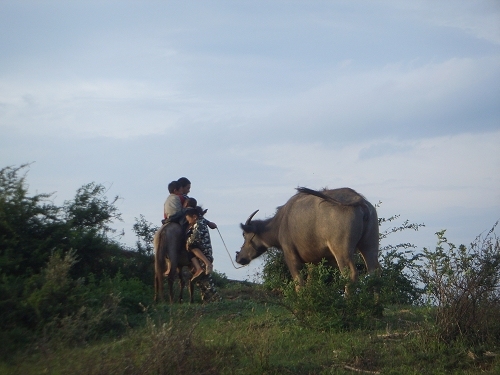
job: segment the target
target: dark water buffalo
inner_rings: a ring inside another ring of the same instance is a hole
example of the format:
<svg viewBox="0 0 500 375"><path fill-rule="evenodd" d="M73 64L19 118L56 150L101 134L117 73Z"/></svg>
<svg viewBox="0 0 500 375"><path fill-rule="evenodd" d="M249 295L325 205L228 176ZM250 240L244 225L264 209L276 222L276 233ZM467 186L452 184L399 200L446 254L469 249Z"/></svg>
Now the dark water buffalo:
<svg viewBox="0 0 500 375"><path fill-rule="evenodd" d="M188 253L185 249L185 237L181 225L175 222L171 222L161 227L155 234L153 242L155 255L155 301L164 300L163 283L164 285L164 275L166 268L166 259L170 260L170 272L168 278L168 284L170 304L174 299L173 284L179 277L181 286L180 290L179 303L183 301L183 292L185 285L185 278L182 271L186 266L191 268L191 265ZM191 304L193 301L194 284L199 288L201 296L202 302L211 302L220 301L221 297L217 292L211 275L202 274L193 281L191 281L191 273L188 278L188 287Z"/></svg>
<svg viewBox="0 0 500 375"><path fill-rule="evenodd" d="M190 266L190 261L188 258L188 252L183 250L184 244L184 237L181 225L172 221L171 223L162 226L155 234L153 243L155 255L155 301L164 300L163 284L164 276L166 269L166 259L168 258L171 264L168 279L168 286L170 303L174 301L173 285L177 277L180 279L181 288L180 289L179 302L183 301L183 292L185 285L185 280L182 274L182 270L184 266ZM188 287L190 298L190 302L193 302L193 284L189 280Z"/></svg>
<svg viewBox="0 0 500 375"><path fill-rule="evenodd" d="M300 272L305 263L318 264L324 257L330 265L337 265L342 272L348 270L351 279L356 282L358 275L354 260L355 251L359 250L370 273L379 268L378 257L379 231L376 209L365 198L350 188L317 191L305 188L298 188L298 193L289 199L285 205L278 208L274 217L264 220L251 220L258 210L253 213L242 226L245 242L236 256L237 263L244 265L261 255L272 246L283 250L286 263L294 280L302 283Z"/></svg>

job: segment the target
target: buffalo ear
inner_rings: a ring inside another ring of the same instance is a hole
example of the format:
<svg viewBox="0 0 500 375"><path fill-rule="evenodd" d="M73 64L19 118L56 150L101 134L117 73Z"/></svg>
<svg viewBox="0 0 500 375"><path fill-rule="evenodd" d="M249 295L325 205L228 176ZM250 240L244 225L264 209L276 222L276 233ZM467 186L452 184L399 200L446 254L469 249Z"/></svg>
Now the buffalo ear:
<svg viewBox="0 0 500 375"><path fill-rule="evenodd" d="M255 233L256 231L256 227L254 225L240 224L241 229L245 232L248 233Z"/></svg>

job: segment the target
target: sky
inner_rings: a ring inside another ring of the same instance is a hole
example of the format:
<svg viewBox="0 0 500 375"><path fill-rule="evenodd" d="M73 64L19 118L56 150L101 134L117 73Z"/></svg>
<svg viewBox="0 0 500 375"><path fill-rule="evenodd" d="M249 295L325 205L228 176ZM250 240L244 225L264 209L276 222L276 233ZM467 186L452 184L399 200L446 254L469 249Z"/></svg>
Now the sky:
<svg viewBox="0 0 500 375"><path fill-rule="evenodd" d="M132 227L139 215L159 226L170 181L186 176L192 181L191 195L208 210L207 218L217 224L232 259L243 243L239 224L258 208L257 220L271 217L302 185L313 189L351 187L379 206L379 218L401 215L399 220L425 224L419 231L388 236L387 243L412 242L420 249L436 246L436 232L445 229L450 242L467 244L492 227L500 217L500 3L496 0L472 0L268 1L123 1L1 0L0 11L0 168L31 163L27 177L31 193L53 193L52 200L59 205L73 198L78 188L92 181L104 185L111 200L116 194L123 221L114 225L126 234L116 240L133 247L136 239ZM234 279L254 280L262 263L256 260L250 267L235 269L217 231L211 231L216 270Z"/></svg>

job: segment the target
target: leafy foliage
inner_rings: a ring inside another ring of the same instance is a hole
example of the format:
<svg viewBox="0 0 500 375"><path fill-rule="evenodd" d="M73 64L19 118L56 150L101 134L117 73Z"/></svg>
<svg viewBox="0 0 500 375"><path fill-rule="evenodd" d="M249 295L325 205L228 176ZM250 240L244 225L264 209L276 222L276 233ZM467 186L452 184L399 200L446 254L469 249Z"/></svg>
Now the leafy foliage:
<svg viewBox="0 0 500 375"><path fill-rule="evenodd" d="M262 277L264 287L270 290L282 290L283 287L292 281L292 278L288 268L285 262L283 251L280 249L273 247L263 254L264 261L261 275Z"/></svg>
<svg viewBox="0 0 500 375"><path fill-rule="evenodd" d="M434 252L424 248L423 266L420 270L421 281L426 285L426 295L430 304L437 306L436 322L437 336L447 343L459 339L465 340L473 344L479 344L487 342L497 342L500 338L500 323L498 319L500 315L500 243L494 231L498 221L485 237L479 236L468 246L461 245L457 247L446 238L444 230L437 233L438 242Z"/></svg>
<svg viewBox="0 0 500 375"><path fill-rule="evenodd" d="M75 230L82 229L90 230L103 233L112 232L116 231L108 225L115 220L121 220L121 216L115 204L120 197L116 196L111 203L104 195L106 191L105 186L93 182L83 186L78 189L74 199L71 201L66 201L64 206L65 218L69 225Z"/></svg>
<svg viewBox="0 0 500 375"><path fill-rule="evenodd" d="M70 268L77 262L75 253L72 249L63 256L58 253L53 254L49 259L47 265L40 274L33 275L26 283L25 293L26 297L25 304L35 312L37 321L37 325L41 323L42 325L51 320L54 316L63 315L70 313L73 307L73 299L77 298L78 292L74 289L78 289L79 283L69 277Z"/></svg>
<svg viewBox="0 0 500 375"><path fill-rule="evenodd" d="M51 250L62 248L59 241L64 230L64 223L59 219L60 209L49 202L50 194L37 194L32 197L27 197L27 187L25 183L25 176L19 176L19 173L28 166L24 165L17 168L9 167L0 169L0 265L3 275L15 277L38 272L47 260Z"/></svg>
<svg viewBox="0 0 500 375"><path fill-rule="evenodd" d="M381 275L382 283L380 296L383 303L388 304L398 304L405 305L418 303L423 293L423 289L418 287L417 281L419 266L418 261L423 254L415 252L416 246L407 242L396 244L389 244L380 247L380 255ZM386 239L392 234L409 230L418 231L425 224L411 223L406 220L398 225L392 226L380 231L379 236L380 242ZM393 225L395 221L399 220L400 215L395 215L388 218L379 218L379 228L387 224Z"/></svg>
<svg viewBox="0 0 500 375"><path fill-rule="evenodd" d="M363 275L355 285L336 268L328 266L324 259L319 265L307 264L307 270L302 270L306 279L305 285L298 288L295 282L288 283L284 289L284 303L302 323L309 327L320 330L333 330L337 331L368 328L372 325L374 317L381 317L383 308L373 294L380 286L380 278L375 275ZM346 297L345 293L346 287L349 292Z"/></svg>
<svg viewBox="0 0 500 375"><path fill-rule="evenodd" d="M141 214L139 219L135 218L136 222L133 226L133 229L136 234L137 238L136 244L137 250L140 254L150 256L154 255L153 242L154 235L158 229L158 227L147 221L143 215Z"/></svg>
<svg viewBox="0 0 500 375"><path fill-rule="evenodd" d="M229 283L229 280L226 274L215 270L211 273L212 280L216 288L222 288L226 287Z"/></svg>
<svg viewBox="0 0 500 375"><path fill-rule="evenodd" d="M1 339L6 344L29 340L31 336L53 328L52 337L62 325L69 326L82 323L86 328L91 323L101 333L120 325L111 322L116 312L136 312L144 296L151 297L151 281L153 277L151 256L142 253L126 250L110 236L116 231L111 226L114 220L121 220L116 204L118 196L110 202L105 195L106 191L104 186L94 183L87 184L78 189L74 199L65 202L61 208L50 202L51 194L36 194L30 197L25 179L27 164L19 167L7 167L0 170L0 323ZM105 285L112 285L104 294Z"/></svg>

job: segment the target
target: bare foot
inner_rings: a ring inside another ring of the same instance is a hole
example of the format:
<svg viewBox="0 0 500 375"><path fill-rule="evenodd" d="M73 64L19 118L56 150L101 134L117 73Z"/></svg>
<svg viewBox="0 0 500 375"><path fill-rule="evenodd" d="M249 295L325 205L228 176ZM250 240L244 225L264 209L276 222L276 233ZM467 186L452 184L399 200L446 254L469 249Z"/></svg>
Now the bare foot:
<svg viewBox="0 0 500 375"><path fill-rule="evenodd" d="M207 275L211 273L213 270L213 266L212 264L208 264L206 267L206 273Z"/></svg>
<svg viewBox="0 0 500 375"><path fill-rule="evenodd" d="M200 269L196 272L195 272L191 279L191 281L192 281L198 277L203 273L203 269Z"/></svg>

